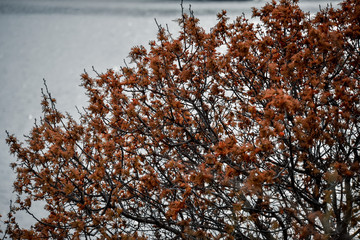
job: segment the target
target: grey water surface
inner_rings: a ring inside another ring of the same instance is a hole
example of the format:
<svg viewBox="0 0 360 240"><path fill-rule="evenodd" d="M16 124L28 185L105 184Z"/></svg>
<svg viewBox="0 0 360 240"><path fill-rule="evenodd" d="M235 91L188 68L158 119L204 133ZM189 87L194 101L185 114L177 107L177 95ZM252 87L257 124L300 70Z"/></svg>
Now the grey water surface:
<svg viewBox="0 0 360 240"><path fill-rule="evenodd" d="M80 108L87 105L87 99L80 85L80 75L85 70L91 73L93 65L98 72L102 72L109 68L119 69L132 46L139 45L147 45L149 41L156 38L157 28L154 19L161 25L168 24L170 31L175 33L179 30L175 21L181 14L180 0L165 1L147 0L128 1L120 0L0 0L0 155L0 213L4 218L8 210L10 199L16 198L12 192L12 183L15 179L15 175L8 165L16 159L9 154L8 147L5 143L5 129L22 139L23 134L27 134L31 130L35 119L41 116L41 89L45 78L53 97L57 99L59 109L78 117L76 106ZM200 18L200 24L207 30L216 23L216 14L223 9L227 10L231 18L245 13L247 17L251 17L251 7L260 7L264 5L265 1L196 1L184 0L184 8L188 9L190 4L196 16ZM319 5L325 6L331 1L300 1L300 5L304 10L314 13L319 9ZM29 226L33 221L31 217L20 214L19 219L23 226ZM34 213L41 215L41 206ZM336 5L339 1L333 1L332 5ZM0 229L4 227L0 224Z"/></svg>

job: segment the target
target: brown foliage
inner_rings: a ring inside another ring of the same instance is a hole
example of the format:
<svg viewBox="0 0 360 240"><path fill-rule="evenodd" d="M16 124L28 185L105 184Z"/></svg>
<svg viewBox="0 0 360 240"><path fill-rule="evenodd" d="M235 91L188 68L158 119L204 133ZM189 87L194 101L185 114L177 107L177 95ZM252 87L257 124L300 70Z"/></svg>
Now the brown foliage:
<svg viewBox="0 0 360 240"><path fill-rule="evenodd" d="M11 134L7 140L11 151L19 160L12 165L18 174L14 189L19 195L15 211L25 210L31 214L31 206L34 201L44 201L48 215L40 220L30 229L19 229L12 214L8 229L12 238L62 238L138 239L142 238L180 239L352 239L359 237L360 195L359 153L360 131L359 119L360 5L356 0L344 1L338 9L326 8L312 18L300 10L296 1L283 0L269 3L259 10L254 9L253 15L260 18L261 24L257 26L240 16L233 22L229 22L225 12L218 14L218 22L209 33L203 30L195 16L183 14L179 21L181 31L176 40L160 26L157 40L150 43L149 51L142 47L134 47L130 53L131 64L118 73L111 70L92 78L86 73L82 75L82 85L87 91L89 103L79 122L59 112L55 106L55 101L46 90L42 104L44 115L31 131L24 146Z"/></svg>

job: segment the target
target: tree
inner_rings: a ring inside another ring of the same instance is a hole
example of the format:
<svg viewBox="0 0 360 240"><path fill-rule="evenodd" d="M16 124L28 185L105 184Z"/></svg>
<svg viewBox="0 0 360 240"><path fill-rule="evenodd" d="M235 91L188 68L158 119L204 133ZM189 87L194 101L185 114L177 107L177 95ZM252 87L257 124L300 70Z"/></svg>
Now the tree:
<svg viewBox="0 0 360 240"><path fill-rule="evenodd" d="M133 47L129 56L132 62L121 69L120 73L110 70L92 77L86 72L82 75L82 84L89 98L89 105L82 113L79 122L57 110L55 100L45 88L42 104L44 116L37 122L23 145L10 133L7 140L11 151L19 159L12 166L18 174L14 186L19 196L13 212L26 211L38 221L29 229L20 229L14 217L10 215L9 232L12 238L103 239L276 239L356 239L360 233L360 109L360 69L360 6L357 0L345 0L338 9L329 7L320 11L313 17L301 10L295 1L268 2L261 10L253 9L253 15L260 18L260 25L255 25L242 16L230 23L224 11L218 14L218 23L208 32L203 31L193 14L183 14L179 20L180 32L176 38L160 26L156 41L150 42L149 51L141 46ZM33 201L44 201L48 215L40 219L30 210Z"/></svg>

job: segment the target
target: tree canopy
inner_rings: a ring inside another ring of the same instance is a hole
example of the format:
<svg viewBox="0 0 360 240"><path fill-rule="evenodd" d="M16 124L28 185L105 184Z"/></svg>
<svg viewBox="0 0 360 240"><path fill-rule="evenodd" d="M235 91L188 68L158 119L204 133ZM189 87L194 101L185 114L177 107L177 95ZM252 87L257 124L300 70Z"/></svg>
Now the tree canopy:
<svg viewBox="0 0 360 240"><path fill-rule="evenodd" d="M129 55L131 62L118 72L112 70L92 76L85 72L82 76L82 84L90 101L78 120L58 111L55 100L46 88L43 92L43 117L36 122L25 143L20 143L15 136L8 134L8 142L11 153L16 155L18 161L11 165L18 175L13 187L18 197L9 214L7 234L13 238L100 239L293 239L355 239L360 237L360 103L359 99L360 85L360 3L355 0L346 0L337 8L329 7L321 10L313 17L301 10L296 1L281 0L267 3L260 9L253 9L253 16L259 18L260 24L252 23L242 15L231 22L224 11L219 13L216 25L208 32L201 27L198 19L191 13L183 13L178 21L180 30L176 37L159 25L157 40L151 41L148 48L141 46L133 47ZM26 211L34 217L37 223L28 229L19 228L15 216L17 211ZM43 202L48 215L41 218L31 211L31 205L37 201Z"/></svg>

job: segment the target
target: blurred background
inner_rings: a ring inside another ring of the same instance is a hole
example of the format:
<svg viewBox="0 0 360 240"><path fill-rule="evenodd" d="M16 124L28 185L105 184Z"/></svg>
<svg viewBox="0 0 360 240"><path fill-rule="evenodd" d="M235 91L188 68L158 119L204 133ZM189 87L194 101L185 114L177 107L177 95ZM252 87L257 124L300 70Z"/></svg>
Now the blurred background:
<svg viewBox="0 0 360 240"><path fill-rule="evenodd" d="M16 159L9 154L8 146L5 144L6 130L22 139L31 129L36 118L41 117L41 89L43 85L43 79L46 79L49 89L58 102L58 108L63 112L67 111L77 119L78 115L75 105L80 108L87 105L87 100L80 86L80 74L86 71L91 73L93 67L99 72L103 72L110 68L118 70L126 58L132 46L139 45L147 46L148 42L156 38L157 28L155 21L164 26L168 24L171 33L177 33L179 29L175 20L181 16L180 0L47 0L0 0L0 214L4 216L8 211L10 199L16 199L12 192L12 184L16 176L8 165ZM252 7L260 8L267 1L206 1L184 0L183 4L186 11L190 5L195 14L200 20L201 26L208 30L216 23L216 14L223 9L228 10L228 16L232 19L243 13L250 19ZM300 5L303 10L314 14L319 10L319 6L325 7L329 3L336 7L339 1L300 0ZM30 217L20 214L19 219L24 226L30 225L33 221ZM37 206L36 213L41 215L41 207ZM0 222L0 230L4 226Z"/></svg>

